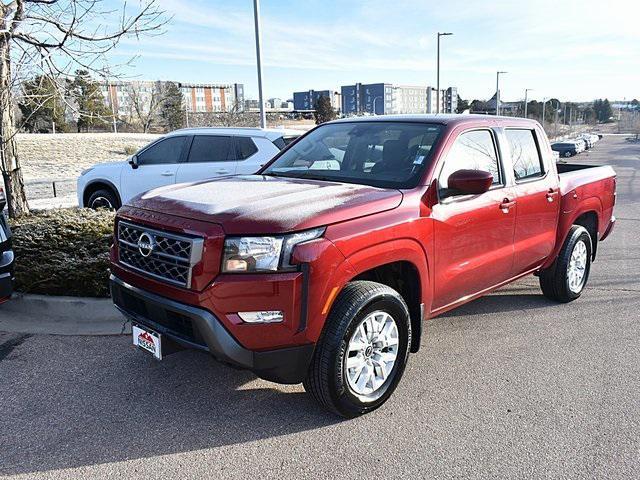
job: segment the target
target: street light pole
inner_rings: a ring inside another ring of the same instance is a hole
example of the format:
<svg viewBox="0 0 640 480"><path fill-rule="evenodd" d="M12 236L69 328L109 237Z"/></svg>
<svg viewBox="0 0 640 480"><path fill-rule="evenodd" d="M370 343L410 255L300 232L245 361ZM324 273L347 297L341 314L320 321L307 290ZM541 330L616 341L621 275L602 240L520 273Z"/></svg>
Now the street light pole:
<svg viewBox="0 0 640 480"><path fill-rule="evenodd" d="M499 80L500 74L505 74L509 72L503 71L497 71L496 76L496 116L500 115L499 114L500 93L499 92Z"/></svg>
<svg viewBox="0 0 640 480"><path fill-rule="evenodd" d="M532 89L531 89L527 88L526 90L525 88L525 98L524 113L524 117L527 118L528 104L528 91L534 90Z"/></svg>
<svg viewBox="0 0 640 480"><path fill-rule="evenodd" d="M440 36L449 36L454 34L450 32L446 32L442 33L438 32L437 35L437 71L436 94L436 113L440 113Z"/></svg>
<svg viewBox="0 0 640 480"><path fill-rule="evenodd" d="M375 103L377 99L382 98L381 96L375 96L373 100L373 104L372 106L373 112L372 112L374 116L378 114L376 114L376 108L375 110L376 103ZM383 112L384 114L384 110L383 108Z"/></svg>
<svg viewBox="0 0 640 480"><path fill-rule="evenodd" d="M260 108L260 124L261 128L266 128L266 115L263 96L262 79L261 39L260 24L260 9L259 0L254 0L254 15L255 35L257 66L258 88L258 92Z"/></svg>
<svg viewBox="0 0 640 480"><path fill-rule="evenodd" d="M542 114L542 123L544 129L545 119L545 112L546 100L547 102L546 96L544 99L543 97Z"/></svg>

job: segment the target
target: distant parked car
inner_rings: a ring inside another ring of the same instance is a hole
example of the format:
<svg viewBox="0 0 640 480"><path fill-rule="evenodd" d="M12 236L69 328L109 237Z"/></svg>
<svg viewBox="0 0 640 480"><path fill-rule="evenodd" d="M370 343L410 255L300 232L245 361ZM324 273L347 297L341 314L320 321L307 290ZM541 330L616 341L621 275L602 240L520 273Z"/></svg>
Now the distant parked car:
<svg viewBox="0 0 640 480"><path fill-rule="evenodd" d="M118 209L130 199L151 189L178 183L198 181L229 175L254 173L302 133L294 130L246 128L199 128L177 130L149 144L123 162L111 162L96 165L82 172L78 180L77 191L79 207Z"/></svg>
<svg viewBox="0 0 640 480"><path fill-rule="evenodd" d="M3 303L10 298L13 290L14 276L13 270L14 256L11 246L11 233L6 219L3 213L6 203L6 197L0 181L0 303Z"/></svg>
<svg viewBox="0 0 640 480"><path fill-rule="evenodd" d="M571 157L581 152L580 147L578 143L574 141L567 141L565 142L558 142L551 145L552 150L558 152L561 157Z"/></svg>

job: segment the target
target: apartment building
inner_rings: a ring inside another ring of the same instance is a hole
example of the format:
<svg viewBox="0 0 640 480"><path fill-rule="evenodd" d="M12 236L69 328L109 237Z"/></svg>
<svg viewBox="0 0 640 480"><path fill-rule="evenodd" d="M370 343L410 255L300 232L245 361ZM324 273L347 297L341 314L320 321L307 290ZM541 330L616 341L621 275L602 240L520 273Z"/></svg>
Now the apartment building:
<svg viewBox="0 0 640 480"><path fill-rule="evenodd" d="M457 109L457 98L458 96L456 87L450 87L445 89L441 89L439 98L440 104L440 113L455 113ZM438 101L437 89L432 87L427 87L427 113L437 113L438 111L437 107Z"/></svg>
<svg viewBox="0 0 640 480"><path fill-rule="evenodd" d="M294 110L314 110L317 102L321 97L328 97L331 101L333 108L340 111L341 109L340 93L330 90L315 90L304 91L294 92L293 97L293 106Z"/></svg>
<svg viewBox="0 0 640 480"><path fill-rule="evenodd" d="M244 109L244 84L225 83L197 84L174 82L182 92L187 112L219 112L240 111ZM112 81L101 85L101 91L108 107L112 108L118 117L127 118L133 115L136 107L148 112L155 96L156 101L168 82L160 81Z"/></svg>
<svg viewBox="0 0 640 480"><path fill-rule="evenodd" d="M352 115L373 114L377 115L390 114L408 114L435 113L435 88L424 86L398 85L387 83L363 84L358 83L341 87L342 101L342 111L344 115ZM441 100L442 105L441 112L454 112L457 107L457 90L454 86L442 91L443 93Z"/></svg>

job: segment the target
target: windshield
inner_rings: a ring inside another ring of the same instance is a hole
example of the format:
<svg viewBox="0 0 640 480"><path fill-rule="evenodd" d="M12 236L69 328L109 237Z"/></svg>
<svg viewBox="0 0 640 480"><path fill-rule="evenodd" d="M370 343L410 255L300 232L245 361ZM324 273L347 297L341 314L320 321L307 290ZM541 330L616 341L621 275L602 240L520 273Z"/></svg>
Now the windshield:
<svg viewBox="0 0 640 480"><path fill-rule="evenodd" d="M422 172L429 163L431 152L443 126L437 124L376 121L328 124L317 128L288 149L261 173L267 175L355 183L387 188L414 188L418 183Z"/></svg>

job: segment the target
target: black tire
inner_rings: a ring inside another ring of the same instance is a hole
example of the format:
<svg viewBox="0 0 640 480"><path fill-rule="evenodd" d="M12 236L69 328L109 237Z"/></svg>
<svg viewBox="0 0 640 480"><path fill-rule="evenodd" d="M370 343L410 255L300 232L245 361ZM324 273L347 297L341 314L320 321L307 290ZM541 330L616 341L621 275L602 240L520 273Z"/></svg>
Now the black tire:
<svg viewBox="0 0 640 480"><path fill-rule="evenodd" d="M110 210L116 210L120 208L120 205L116 194L110 189L104 188L105 189L100 189L92 193L89 197L86 207L93 209L97 209L102 208Z"/></svg>
<svg viewBox="0 0 640 480"><path fill-rule="evenodd" d="M539 278L542 291L545 296L552 300L564 303L570 302L580 297L587 283L590 271L593 249L591 237L589 233L584 227L577 225L573 225L569 232L557 259L551 267L541 272ZM568 274L573 252L579 242L583 242L586 248L586 264L584 268L584 274L579 288L571 289Z"/></svg>
<svg viewBox="0 0 640 480"><path fill-rule="evenodd" d="M403 374L408 357L411 343L411 323L407 305L399 293L385 285L368 281L355 281L346 285L337 298L328 317L323 333L316 347L304 384L305 390L327 409L343 417L352 418L373 411L386 402L395 389ZM398 329L398 349L395 363L383 384L375 391L369 395L359 395L350 387L346 378L346 359L348 343L356 329L367 316L376 311L382 311L392 316Z"/></svg>

